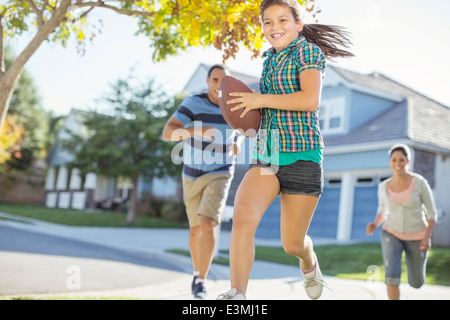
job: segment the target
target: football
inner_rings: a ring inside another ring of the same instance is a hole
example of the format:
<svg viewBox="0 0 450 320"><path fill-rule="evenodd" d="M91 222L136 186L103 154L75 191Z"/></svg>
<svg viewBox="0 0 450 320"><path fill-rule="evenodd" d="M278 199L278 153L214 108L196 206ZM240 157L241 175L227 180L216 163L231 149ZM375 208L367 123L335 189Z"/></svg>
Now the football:
<svg viewBox="0 0 450 320"><path fill-rule="evenodd" d="M253 92L245 83L238 79L231 76L225 76L221 82L219 94L219 107L224 118L230 127L239 131L243 135L250 138L255 137L259 129L261 120L261 113L260 109L251 110L242 118L239 117L244 109L233 112L229 110L239 104L227 104L227 101L238 97L229 96L229 93L236 92Z"/></svg>

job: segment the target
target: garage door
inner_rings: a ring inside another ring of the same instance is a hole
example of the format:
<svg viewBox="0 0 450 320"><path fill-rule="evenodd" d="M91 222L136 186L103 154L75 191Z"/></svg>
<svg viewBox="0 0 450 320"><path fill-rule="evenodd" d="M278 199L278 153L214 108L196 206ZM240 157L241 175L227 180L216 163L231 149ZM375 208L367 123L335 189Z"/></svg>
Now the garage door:
<svg viewBox="0 0 450 320"><path fill-rule="evenodd" d="M340 192L340 187L325 187L321 198L314 214L308 233L309 236L319 238L331 238L335 239L337 234L337 227ZM268 238L273 239L280 238L280 197L278 196L266 211L261 221L257 231L256 236L262 238Z"/></svg>
<svg viewBox="0 0 450 320"><path fill-rule="evenodd" d="M341 187L325 187L322 195L317 207L310 226L308 233L311 237L330 238L336 238L337 234L337 228L339 208L339 203Z"/></svg>
<svg viewBox="0 0 450 320"><path fill-rule="evenodd" d="M375 219L378 202L377 193L378 185L374 185L370 186L355 186L353 214L351 240L374 241L379 241L380 238L381 228L377 229L372 236L366 236L366 230L367 224Z"/></svg>

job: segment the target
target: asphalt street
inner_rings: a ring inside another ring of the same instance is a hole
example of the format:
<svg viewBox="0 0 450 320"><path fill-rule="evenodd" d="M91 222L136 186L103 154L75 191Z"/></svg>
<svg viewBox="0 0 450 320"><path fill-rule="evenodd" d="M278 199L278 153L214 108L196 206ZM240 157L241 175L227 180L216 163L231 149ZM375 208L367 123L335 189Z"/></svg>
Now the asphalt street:
<svg viewBox="0 0 450 320"><path fill-rule="evenodd" d="M39 233L17 229L6 226L0 226L0 251L6 251L30 253L61 256L108 260L120 262L124 262L147 267L160 268L175 271L184 271L181 267L174 264L151 257L141 252L130 250L124 250L100 245L93 243L75 240L57 236Z"/></svg>
<svg viewBox="0 0 450 320"><path fill-rule="evenodd" d="M109 297L114 299L123 297L147 300L193 300L190 290L192 278L192 263L190 258L167 251L174 248L188 250L188 229L104 228L96 227L72 227L19 217L0 212L0 299L14 299L21 296L34 296L38 298L52 296L65 298L80 297ZM309 300L303 287L303 279L298 267L267 262L256 260L251 271L248 295L249 300ZM366 281L342 279L325 275L328 288L324 290L321 300L386 300L386 287L381 281ZM403 283L401 287L402 300L450 300L450 286L425 285L417 290ZM228 291L230 284L230 269L226 266L213 264L208 275L208 300L214 300L218 295ZM219 249L224 250L228 249L231 233L222 231L219 235ZM257 245L270 246L281 246L280 239L256 239ZM328 244L331 239L314 239L314 245Z"/></svg>
<svg viewBox="0 0 450 320"><path fill-rule="evenodd" d="M173 279L180 278L183 268L173 263L159 259L146 253L132 250L125 250L59 236L29 231L0 225L0 295L53 294L67 292L68 294L80 291L119 289L157 284L165 282L168 276ZM79 282L74 281L78 275Z"/></svg>

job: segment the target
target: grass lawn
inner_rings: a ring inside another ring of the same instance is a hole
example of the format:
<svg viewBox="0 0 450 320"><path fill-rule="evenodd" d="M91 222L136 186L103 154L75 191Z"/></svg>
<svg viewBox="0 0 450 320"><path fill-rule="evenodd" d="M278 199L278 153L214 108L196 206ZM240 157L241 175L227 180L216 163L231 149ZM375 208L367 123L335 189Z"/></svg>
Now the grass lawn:
<svg viewBox="0 0 450 320"><path fill-rule="evenodd" d="M358 244L340 245L332 245L316 246L314 249L318 257L321 269L323 273L341 278L364 280L372 279L384 281L384 269L380 243L356 243ZM434 247L430 250L427 264L426 281L427 284L445 285L450 286L450 248L444 248ZM282 248L256 246L256 259L288 264L298 266L298 259L294 257L287 255ZM407 275L406 264L403 257L403 261L402 282L407 282Z"/></svg>
<svg viewBox="0 0 450 320"><path fill-rule="evenodd" d="M347 245L334 245L316 246L314 250L317 254L322 272L328 275L346 279L367 280L369 279L384 282L384 269L380 244L376 243L359 243ZM435 248L430 251L427 266L426 283L430 284L450 286L450 248ZM255 251L255 259L265 261L290 265L299 266L298 259L285 253L284 249L279 247L256 246ZM223 256L219 256L212 262L224 265L229 265L229 260ZM406 264L403 257L403 261L402 282L407 282L407 275ZM171 252L190 256L189 252L185 250L174 249L168 251ZM220 253L227 254L229 252L225 250Z"/></svg>
<svg viewBox="0 0 450 320"><path fill-rule="evenodd" d="M186 227L180 224L166 221L152 217L137 215L135 221L132 225L127 225L126 220L126 215L123 213L108 211L90 211L67 209L60 209L48 208L41 206L32 206L0 203L0 212L8 213L29 218L55 223L74 226L118 227L128 227L151 228L182 228Z"/></svg>

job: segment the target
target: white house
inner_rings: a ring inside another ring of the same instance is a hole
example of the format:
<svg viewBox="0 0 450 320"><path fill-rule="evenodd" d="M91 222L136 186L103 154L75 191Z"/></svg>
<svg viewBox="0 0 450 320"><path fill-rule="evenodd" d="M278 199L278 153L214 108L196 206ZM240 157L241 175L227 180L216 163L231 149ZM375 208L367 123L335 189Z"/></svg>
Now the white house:
<svg viewBox="0 0 450 320"><path fill-rule="evenodd" d="M129 197L129 190L133 187L129 181L120 177L110 178L90 173L83 178L77 168L69 168L67 164L73 160L73 154L68 150L63 148L62 141L69 139L69 132L81 132L86 129L83 125L83 119L87 112L82 110L72 109L70 113L66 118L61 128L58 133L56 141L52 147L47 158L48 169L45 184L46 195L45 202L45 206L53 208L67 208L78 209L93 208L103 202L111 202L108 207L113 207L113 202L121 202Z"/></svg>

